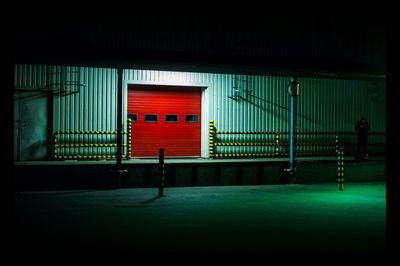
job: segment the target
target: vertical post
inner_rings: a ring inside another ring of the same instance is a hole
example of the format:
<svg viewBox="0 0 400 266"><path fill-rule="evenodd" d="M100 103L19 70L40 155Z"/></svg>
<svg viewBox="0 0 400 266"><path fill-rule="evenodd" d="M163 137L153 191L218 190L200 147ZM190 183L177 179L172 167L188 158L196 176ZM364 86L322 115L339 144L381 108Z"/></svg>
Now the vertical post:
<svg viewBox="0 0 400 266"><path fill-rule="evenodd" d="M275 132L275 155L277 158L280 154L280 132Z"/></svg>
<svg viewBox="0 0 400 266"><path fill-rule="evenodd" d="M128 118L128 123L127 127L128 125L127 136L127 159L130 159L131 157L132 152L131 149L131 120L132 119Z"/></svg>
<svg viewBox="0 0 400 266"><path fill-rule="evenodd" d="M165 178L165 173L164 156L164 150L165 149L161 148L159 150L159 172L160 176L159 183L159 197L160 197L164 196Z"/></svg>
<svg viewBox="0 0 400 266"><path fill-rule="evenodd" d="M214 159L215 157L215 131L214 122L215 121L211 120L209 122L209 157L210 159Z"/></svg>
<svg viewBox="0 0 400 266"><path fill-rule="evenodd" d="M338 148L337 153L338 169L337 167L338 183L338 188L339 190L343 190L344 182L344 156L343 147L339 147L341 148Z"/></svg>
<svg viewBox="0 0 400 266"><path fill-rule="evenodd" d="M335 153L338 153L339 149L339 133L336 132L335 135Z"/></svg>
<svg viewBox="0 0 400 266"><path fill-rule="evenodd" d="M123 73L122 68L118 68L118 73L117 102L117 152L116 156L117 162L116 160L117 165L117 169L121 169L122 157L122 77Z"/></svg>
<svg viewBox="0 0 400 266"><path fill-rule="evenodd" d="M116 185L118 189L121 186L122 162L122 87L123 71L121 67L118 67L117 74L117 107L117 143L116 164Z"/></svg>
<svg viewBox="0 0 400 266"><path fill-rule="evenodd" d="M17 160L20 161L21 161L21 145L22 139L21 141L22 134L22 130L21 113L21 91L18 91L18 143L17 156Z"/></svg>
<svg viewBox="0 0 400 266"><path fill-rule="evenodd" d="M51 157L55 160L58 159L57 148L58 143L57 142L57 132L55 132L53 137L52 146L53 144L52 151L52 156L54 157Z"/></svg>
<svg viewBox="0 0 400 266"><path fill-rule="evenodd" d="M297 97L299 93L299 83L296 78L292 78L292 81L289 83L288 88L288 92L290 96L290 159L290 175L291 179L290 181L291 183L295 183L295 164L296 132L296 122L297 102Z"/></svg>
<svg viewBox="0 0 400 266"><path fill-rule="evenodd" d="M291 95L290 98L290 173L292 177L294 175L295 159L295 148L296 150L295 143L296 130L295 123L296 125L295 116L295 111L296 105L295 96Z"/></svg>

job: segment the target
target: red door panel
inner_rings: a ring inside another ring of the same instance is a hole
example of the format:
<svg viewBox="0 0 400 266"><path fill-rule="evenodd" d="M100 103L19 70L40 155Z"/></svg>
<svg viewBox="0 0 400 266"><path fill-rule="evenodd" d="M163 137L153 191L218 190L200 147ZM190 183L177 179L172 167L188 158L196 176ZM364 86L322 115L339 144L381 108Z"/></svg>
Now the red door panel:
<svg viewBox="0 0 400 266"><path fill-rule="evenodd" d="M128 114L136 114L137 118L137 122L132 122L131 144L133 157L157 157L159 148L164 148L165 152L165 156L200 156L200 137L201 119L200 115L201 111L200 90L189 87L155 86L138 86L129 86L128 95ZM145 122L144 119L145 114L154 114L158 115L158 122ZM178 122L166 122L164 116L168 114L173 115L178 115ZM191 122L185 122L185 115L197 115L198 119L197 123Z"/></svg>

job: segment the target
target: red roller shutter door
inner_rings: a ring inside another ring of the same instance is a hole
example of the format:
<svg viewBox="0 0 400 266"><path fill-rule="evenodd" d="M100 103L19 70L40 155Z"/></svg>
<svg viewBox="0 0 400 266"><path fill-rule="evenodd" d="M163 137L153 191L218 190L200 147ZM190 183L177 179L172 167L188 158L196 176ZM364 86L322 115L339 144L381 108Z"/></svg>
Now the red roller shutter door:
<svg viewBox="0 0 400 266"><path fill-rule="evenodd" d="M200 156L200 132L201 94L200 90L189 87L153 86L135 86L129 86L128 95L128 114L136 114L137 122L131 122L132 128L131 136L132 154L133 157L157 157L159 148L165 148L165 156ZM146 123L144 115L149 115L150 121ZM157 121L151 121L156 117L153 115L157 115ZM173 122L166 121L166 116L168 114L167 120L172 120Z"/></svg>

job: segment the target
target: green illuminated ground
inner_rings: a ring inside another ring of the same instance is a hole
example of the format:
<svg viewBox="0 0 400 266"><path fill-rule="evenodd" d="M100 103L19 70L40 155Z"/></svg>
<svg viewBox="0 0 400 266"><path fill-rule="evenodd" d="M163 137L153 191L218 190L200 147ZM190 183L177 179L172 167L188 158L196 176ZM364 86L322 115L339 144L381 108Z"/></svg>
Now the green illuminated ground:
<svg viewBox="0 0 400 266"><path fill-rule="evenodd" d="M385 247L385 183L346 183L344 192L337 190L337 184L295 185L167 188L165 197L157 198L158 189L126 189L99 191L92 190L82 191L24 192L15 193L16 233L16 248L20 250L31 250L40 249L43 254L48 253L96 252L115 251L130 253L145 251L262 251L382 251Z"/></svg>

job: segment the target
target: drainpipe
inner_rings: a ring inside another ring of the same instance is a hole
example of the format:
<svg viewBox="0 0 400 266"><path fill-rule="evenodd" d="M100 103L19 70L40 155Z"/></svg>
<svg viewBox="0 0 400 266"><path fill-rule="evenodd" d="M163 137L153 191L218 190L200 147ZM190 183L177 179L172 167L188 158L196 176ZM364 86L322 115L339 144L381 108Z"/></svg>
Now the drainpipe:
<svg viewBox="0 0 400 266"><path fill-rule="evenodd" d="M53 152L53 144L54 146L53 139L53 131L54 127L53 123L54 119L54 115L53 111L54 105L54 96L53 91L50 90L47 95L47 141L48 145L47 150L47 158L48 160L52 160L54 159Z"/></svg>
<svg viewBox="0 0 400 266"><path fill-rule="evenodd" d="M18 91L18 142L17 159L19 161L21 161L21 138L22 134L21 117L21 93L22 92Z"/></svg>
<svg viewBox="0 0 400 266"><path fill-rule="evenodd" d="M289 157L290 163L290 178L289 183L296 183L296 179L295 176L296 172L295 161L296 136L296 124L297 102L297 96L299 95L300 85L295 76L288 85L288 93L290 97L290 154L290 159Z"/></svg>
<svg viewBox="0 0 400 266"><path fill-rule="evenodd" d="M116 185L115 183L116 188L120 188L121 186L123 173L127 171L122 169L122 126L123 128L122 121L122 86L123 74L123 70L120 66L117 70L117 104L117 143L116 164Z"/></svg>

